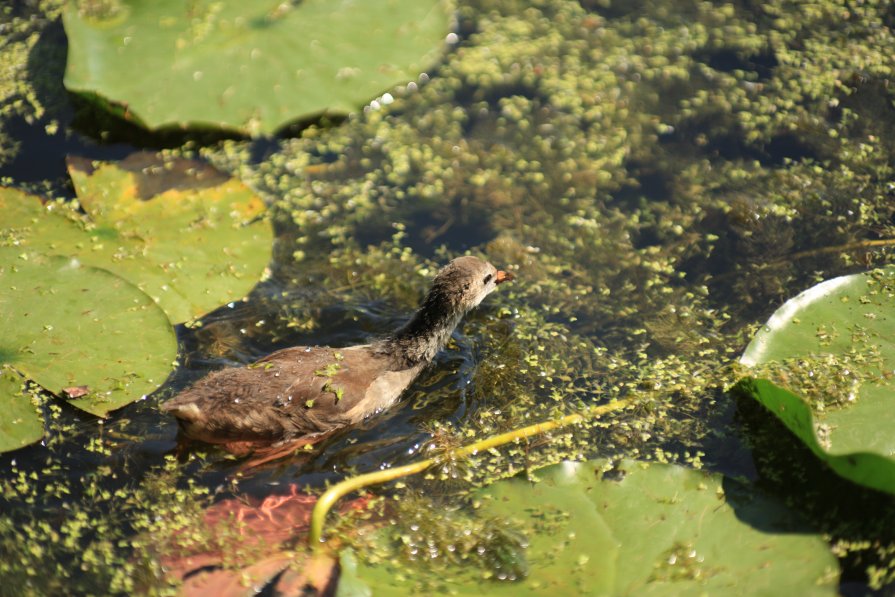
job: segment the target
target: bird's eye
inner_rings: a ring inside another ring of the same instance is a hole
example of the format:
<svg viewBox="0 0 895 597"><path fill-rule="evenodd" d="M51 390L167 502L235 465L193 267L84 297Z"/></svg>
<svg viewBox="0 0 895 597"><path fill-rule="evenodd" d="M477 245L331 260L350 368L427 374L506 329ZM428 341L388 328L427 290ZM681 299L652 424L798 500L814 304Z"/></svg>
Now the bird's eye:
<svg viewBox="0 0 895 597"><path fill-rule="evenodd" d="M489 274L486 275L484 279L484 284L488 284L491 280L493 276L493 275L489 273Z"/></svg>

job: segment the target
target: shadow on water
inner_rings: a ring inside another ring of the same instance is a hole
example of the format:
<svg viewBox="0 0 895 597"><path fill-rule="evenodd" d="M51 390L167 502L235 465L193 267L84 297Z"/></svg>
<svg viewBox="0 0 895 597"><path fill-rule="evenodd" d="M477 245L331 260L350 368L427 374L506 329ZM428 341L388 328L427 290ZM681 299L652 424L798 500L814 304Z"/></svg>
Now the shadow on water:
<svg viewBox="0 0 895 597"><path fill-rule="evenodd" d="M135 149L132 145L121 143L99 142L71 130L70 126L76 118L76 109L62 84L65 67L67 42L61 23L51 23L41 34L28 57L28 69L38 102L45 107L46 111L42 118L29 122L18 116L7 121L7 134L21 144L19 151L9 163L0 165L0 177L7 176L19 183L41 183L45 181L53 181L53 190L71 196L65 165L66 155L77 155L92 159L111 160L123 158ZM50 125L54 120L60 124L58 128Z"/></svg>
<svg viewBox="0 0 895 597"><path fill-rule="evenodd" d="M850 597L892 594L886 587L873 592L866 585L865 567L875 561L878 555L873 552L881 544L895 540L895 504L890 495L855 484L836 474L820 460L780 421L752 398L745 396L736 396L736 423L747 438L758 474L754 485L747 486L729 479L725 481L725 491L729 486L739 497L731 502L738 517L759 529L801 533L823 533L831 538L831 543L853 544L847 555L842 561L841 594ZM749 498L757 494L774 495L784 505L775 508L759 507ZM870 536L876 538L880 543L865 541Z"/></svg>

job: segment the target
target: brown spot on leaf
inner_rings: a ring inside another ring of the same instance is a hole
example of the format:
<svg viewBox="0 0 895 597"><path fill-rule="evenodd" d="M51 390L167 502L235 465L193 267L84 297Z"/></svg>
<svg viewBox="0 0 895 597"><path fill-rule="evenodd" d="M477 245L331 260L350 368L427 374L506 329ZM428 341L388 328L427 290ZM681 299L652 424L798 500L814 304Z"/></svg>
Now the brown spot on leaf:
<svg viewBox="0 0 895 597"><path fill-rule="evenodd" d="M90 393L89 386L85 385L81 385L79 386L75 386L63 388L62 391L63 397L70 400L73 399L80 398Z"/></svg>

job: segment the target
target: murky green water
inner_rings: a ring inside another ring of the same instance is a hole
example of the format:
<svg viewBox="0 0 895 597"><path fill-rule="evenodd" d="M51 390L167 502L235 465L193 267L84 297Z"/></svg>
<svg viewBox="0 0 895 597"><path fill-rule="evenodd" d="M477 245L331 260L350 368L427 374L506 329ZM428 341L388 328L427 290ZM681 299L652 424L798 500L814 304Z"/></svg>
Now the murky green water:
<svg viewBox="0 0 895 597"><path fill-rule="evenodd" d="M835 482L768 421L724 392L737 376L731 368L751 333L781 302L819 279L890 262L888 247L868 249L862 241L893 238L893 103L891 34L895 13L886 3L788 2L716 4L693 2L480 2L460 6L460 42L444 63L400 93L388 108L360 112L337 127L310 127L297 138L184 145L175 152L194 153L245 180L269 201L278 238L272 276L242 302L206 316L202 328L179 328L183 364L161 390L101 423L49 400L50 431L45 443L2 456L0 551L7 565L0 593L133 591L122 577L153 569L139 562L148 549L128 543L136 532L167 532L150 521L179 514L178 498L158 489L159 484L191 496L188 480L216 495L270 495L294 483L316 489L345 475L415 461L437 429L463 442L612 399L639 394L644 406L595 425L481 459L456 482L414 480L404 492L438 496L432 508L460 502L465 489L519 470L571 457L620 456L678 462L749 479L792 502L814 532L828 532L844 567L843 592L860 595L869 582L879 591L891 590L893 539L861 515L857 504L871 503L882 521L892 508L864 495L843 506L818 492L809 506L799 500L806 492ZM385 334L407 318L438 264L466 250L484 255L518 276L466 319L451 343L396 407L299 458L239 476L240 460L202 446L176 451L176 425L156 405L214 368L245 363L279 348L296 344L351 345ZM0 44L3 63L25 68L0 81L0 172L7 184L68 194L62 157L69 152L107 159L129 152L129 145L99 145L93 138L127 139L130 145L158 145L160 139L139 136L75 114L58 81L63 58L59 23L34 3L18 2L3 15L3 26L16 33Z"/></svg>

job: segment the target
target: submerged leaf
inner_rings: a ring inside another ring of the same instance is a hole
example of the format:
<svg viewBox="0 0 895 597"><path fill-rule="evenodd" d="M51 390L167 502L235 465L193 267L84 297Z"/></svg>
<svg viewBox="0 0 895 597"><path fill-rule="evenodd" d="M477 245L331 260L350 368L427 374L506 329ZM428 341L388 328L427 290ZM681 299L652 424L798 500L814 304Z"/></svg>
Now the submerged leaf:
<svg viewBox="0 0 895 597"><path fill-rule="evenodd" d="M895 493L895 436L891 432L892 395L895 385L892 373L895 369L895 267L868 273L838 277L817 285L788 301L776 311L746 349L740 362L755 368L754 379L744 379L738 387L764 405L822 460L843 477L876 489Z"/></svg>
<svg viewBox="0 0 895 597"><path fill-rule="evenodd" d="M288 567L293 558L290 553L276 553L250 565L238 570L215 569L199 571L187 578L180 590L179 594L183 597L248 597L256 594L274 580L282 571Z"/></svg>
<svg viewBox="0 0 895 597"><path fill-rule="evenodd" d="M289 547L302 542L306 535L312 510L317 500L317 496L301 493L293 484L286 495L271 495L262 500L228 499L215 503L202 514L202 527L208 536L197 542L195 529L187 528L170 538L171 544L161 560L170 582L182 582L181 595L253 595L268 585L274 585L274 592L279 595L302 595L308 587L317 589L317 594L326 594L325 589L333 583L338 574L337 561L325 554L312 554L303 550L289 551ZM357 499L342 505L341 511L362 509L368 504L366 499ZM233 562L234 552L240 556Z"/></svg>
<svg viewBox="0 0 895 597"><path fill-rule="evenodd" d="M436 60L450 27L450 3L445 0L393 0L386 2L355 2L324 0L274 3L264 0L204 4L174 0L134 1L105 4L106 10L89 10L85 2L69 2L62 16L70 46L64 84L71 90L118 105L123 116L152 128L193 125L219 127L251 134L269 134L291 121L324 113L347 114L391 86L412 81Z"/></svg>
<svg viewBox="0 0 895 597"><path fill-rule="evenodd" d="M426 566L400 567L381 561L344 567L339 596L373 594L414 595L421 585L433 591L461 594L518 595L563 594L614 595L665 595L732 594L742 592L742 579L748 579L751 594L792 592L801 595L836 595L837 564L821 537L793 533L792 514L773 501L742 488L722 483L721 477L670 465L623 461L610 478L602 473L608 467L603 460L580 463L565 462L537 471L538 483L519 478L500 482L481 490L476 497L486 514L512 518L530 537L528 577L512 582L486 581L464 570L426 570ZM378 541L387 542L386 531L379 530Z"/></svg>

